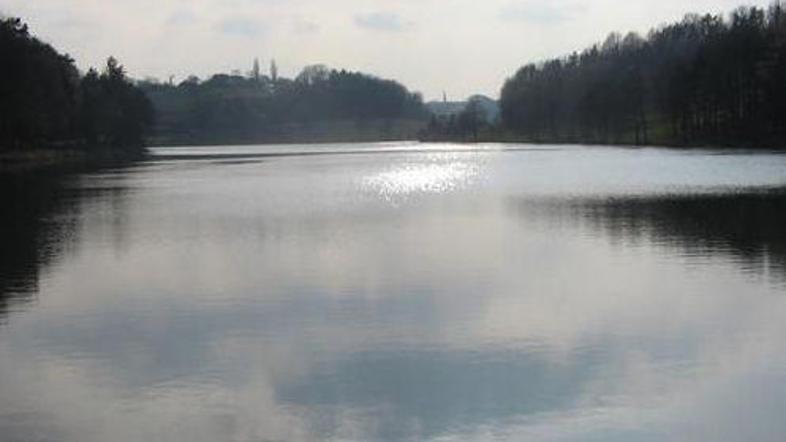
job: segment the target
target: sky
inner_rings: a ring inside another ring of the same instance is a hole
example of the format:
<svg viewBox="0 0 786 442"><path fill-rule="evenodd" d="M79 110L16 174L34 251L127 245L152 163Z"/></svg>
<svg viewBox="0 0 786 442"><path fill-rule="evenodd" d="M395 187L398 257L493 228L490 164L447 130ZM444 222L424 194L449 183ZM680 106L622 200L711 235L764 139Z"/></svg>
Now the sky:
<svg viewBox="0 0 786 442"><path fill-rule="evenodd" d="M0 14L20 17L30 25L32 33L72 56L81 70L102 65L109 55L117 57L134 78L154 77L165 81L172 75L177 83L192 74L204 78L216 73L250 70L256 57L266 67L275 58L282 76L295 76L304 66L319 63L395 79L430 99L441 98L444 90L449 99L462 99L479 92L496 98L504 81L522 65L570 53L600 41L611 31L646 33L650 28L680 19L687 12L727 13L741 5L767 6L768 0L550 0L88 0L0 0Z"/></svg>

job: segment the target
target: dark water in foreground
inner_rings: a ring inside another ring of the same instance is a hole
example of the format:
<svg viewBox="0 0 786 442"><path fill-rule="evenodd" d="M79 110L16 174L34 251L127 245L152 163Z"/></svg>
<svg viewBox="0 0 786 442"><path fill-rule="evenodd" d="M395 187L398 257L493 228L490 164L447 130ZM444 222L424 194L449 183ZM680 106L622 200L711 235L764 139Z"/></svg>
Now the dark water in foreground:
<svg viewBox="0 0 786 442"><path fill-rule="evenodd" d="M434 440L621 441L783 441L786 425L786 155L610 148L390 144L156 150L157 159L131 167L46 179L3 179L0 261L0 441L91 441Z"/></svg>

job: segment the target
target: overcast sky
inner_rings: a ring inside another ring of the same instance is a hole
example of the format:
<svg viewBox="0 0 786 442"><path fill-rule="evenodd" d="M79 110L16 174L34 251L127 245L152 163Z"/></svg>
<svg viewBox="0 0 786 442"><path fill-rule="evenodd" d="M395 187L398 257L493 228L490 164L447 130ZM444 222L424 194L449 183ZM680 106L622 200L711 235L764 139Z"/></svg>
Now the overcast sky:
<svg viewBox="0 0 786 442"><path fill-rule="evenodd" d="M332 67L358 70L401 81L411 89L423 92L427 99L441 97L443 89L454 100L477 92L497 97L502 82L524 63L571 52L603 39L610 31L645 31L653 26L681 18L687 12L725 13L742 4L768 5L768 0L567 0L129 0L0 0L0 13L20 17L27 21L35 34L74 57L81 69L102 64L109 54L118 57L134 78L152 76L164 79L173 74L178 82L191 73L201 77L237 69L249 71L256 56L266 66L275 57L283 76L293 76L306 64L323 63Z"/></svg>

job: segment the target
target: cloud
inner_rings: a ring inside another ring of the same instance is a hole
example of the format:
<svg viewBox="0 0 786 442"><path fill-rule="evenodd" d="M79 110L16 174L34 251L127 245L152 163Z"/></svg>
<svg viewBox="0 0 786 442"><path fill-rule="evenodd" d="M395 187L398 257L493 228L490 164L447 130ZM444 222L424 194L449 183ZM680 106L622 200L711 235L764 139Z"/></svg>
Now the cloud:
<svg viewBox="0 0 786 442"><path fill-rule="evenodd" d="M296 18L293 23L293 29L296 34L313 34L319 32L320 28L316 22L307 19L301 18Z"/></svg>
<svg viewBox="0 0 786 442"><path fill-rule="evenodd" d="M94 27L100 24L90 20L70 16L54 20L50 26L63 30L79 30Z"/></svg>
<svg viewBox="0 0 786 442"><path fill-rule="evenodd" d="M188 10L180 10L171 14L166 20L166 24L175 26L188 25L195 23L197 19L196 15L192 12Z"/></svg>
<svg viewBox="0 0 786 442"><path fill-rule="evenodd" d="M217 29L219 33L229 36L250 38L261 35L264 31L264 26L260 23L254 20L243 18L230 18L222 21L218 24Z"/></svg>
<svg viewBox="0 0 786 442"><path fill-rule="evenodd" d="M357 26L366 29L380 31L397 32L402 31L409 26L409 23L402 20L398 14L385 12L375 12L373 13L356 15L354 21Z"/></svg>
<svg viewBox="0 0 786 442"><path fill-rule="evenodd" d="M501 19L508 21L522 21L537 24L555 24L564 22L571 19L578 14L586 11L586 5L579 2L570 0L547 3L533 0L525 0L508 4L501 9L499 14Z"/></svg>

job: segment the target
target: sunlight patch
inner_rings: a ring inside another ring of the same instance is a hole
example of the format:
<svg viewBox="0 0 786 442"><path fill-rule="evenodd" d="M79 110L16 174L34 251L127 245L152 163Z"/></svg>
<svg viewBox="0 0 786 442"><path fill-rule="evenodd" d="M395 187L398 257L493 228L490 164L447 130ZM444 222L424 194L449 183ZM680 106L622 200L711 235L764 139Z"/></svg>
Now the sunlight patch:
<svg viewBox="0 0 786 442"><path fill-rule="evenodd" d="M479 173L477 164L473 164L461 162L451 162L442 164L407 164L395 169L365 178L364 187L373 191L387 200L392 200L417 194L440 194L450 192L468 185Z"/></svg>

